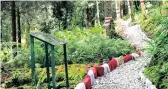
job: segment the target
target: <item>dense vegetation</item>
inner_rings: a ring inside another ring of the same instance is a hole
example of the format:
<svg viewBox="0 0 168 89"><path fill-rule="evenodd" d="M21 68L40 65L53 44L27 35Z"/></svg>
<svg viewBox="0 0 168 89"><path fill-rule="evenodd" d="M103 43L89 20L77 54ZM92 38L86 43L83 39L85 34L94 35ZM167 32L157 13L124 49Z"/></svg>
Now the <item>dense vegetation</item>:
<svg viewBox="0 0 168 89"><path fill-rule="evenodd" d="M149 51L153 55L150 64L146 67L145 73L152 81L157 87L157 88L164 89L168 88L168 64L167 60L168 56L168 21L167 14L165 9L168 8L167 2L163 1L163 7L161 0L159 3L155 1L147 1L143 2L143 0L139 1L122 1L118 0L114 1L101 1L77 0L75 1L47 1L43 2L39 1L2 1L1 4L1 53L0 52L1 57L0 61L1 65L1 74L0 76L2 85L0 87L6 88L19 89L32 89L31 80L30 59L29 36L29 32L41 31L52 35L67 42L67 51L68 65L70 84L70 89L73 89L75 85L81 81L87 72L89 68L91 68L95 65L100 65L103 59L109 59L130 53L135 52L135 51L130 45L127 40L124 39L115 32L114 28L119 24L113 20L123 19L127 19L131 17L133 22L140 24L142 29L152 40L149 47L145 49ZM35 87L39 89L43 88L45 89L47 88L46 79L46 68L43 68L45 63L45 46L42 42L35 40L35 54L37 74L36 79L37 83ZM61 46L57 46L55 49L56 65L57 70L56 73L56 81L59 86L65 84L65 77L63 57L63 50ZM104 17L112 17L111 27L104 27ZM145 7L148 12L149 13L145 13ZM115 29L120 31L121 29Z"/></svg>
<svg viewBox="0 0 168 89"><path fill-rule="evenodd" d="M168 87L168 19L167 17L168 5L164 5L159 7L155 7L151 5L150 9L151 8L154 8L149 10L148 15L147 14L145 21L144 19L140 22L142 29L152 40L153 41L149 42L149 47L145 48L151 53L152 56L152 58L150 62L150 63L144 71L147 76L157 87L157 88L162 89L167 89Z"/></svg>
<svg viewBox="0 0 168 89"><path fill-rule="evenodd" d="M69 65L69 75L71 85L72 88L78 83L81 81L85 74L87 70L85 70L85 64L86 66L86 68L90 66L91 65L86 65L86 64L91 63L99 63L100 59L109 59L112 57L116 57L130 53L134 51L133 49L127 41L120 38L116 38L110 39L104 34L103 29L103 28L96 26L90 29L83 29L83 30L77 27L74 30L70 31L64 30L66 31L59 31L55 32L56 37L64 39L68 44L68 63L73 65ZM29 84L31 81L31 73L29 69L27 68L30 66L28 61L29 57L29 53L28 49L21 48L20 51L22 52L18 52L16 57L15 58L15 59L12 58L12 54L6 55L5 55L7 47L4 47L4 48L2 52L2 63L4 63L5 64L1 66L5 69L2 72L2 76L10 76L5 79L6 81L2 81L2 83L4 82L4 86L6 87L19 86L25 83L24 81ZM37 42L35 43L39 45L35 45L36 61L36 66L40 67L36 70L39 71L40 75L42 78L41 82L43 82L45 78L46 80L45 68L39 68L44 64L45 55L44 57L44 46L42 42L36 41ZM63 67L63 59L62 51L63 53L62 47L56 47L55 53L56 59L56 64L58 65L62 65L62 68L61 66L57 67L58 69L56 73L56 76L58 80L57 82L62 82L62 80L65 80L65 75ZM74 67L73 66L77 63L82 64L80 65L76 65L77 66L84 66L78 69L80 69L80 71ZM77 71L78 75L74 75ZM18 68L20 69L13 69L14 66L14 68ZM17 84L13 83L15 82L19 83ZM81 68L84 68L83 71ZM25 77L24 73L25 74L27 75ZM21 67L25 67L23 68L19 68ZM17 81L13 80L17 79Z"/></svg>

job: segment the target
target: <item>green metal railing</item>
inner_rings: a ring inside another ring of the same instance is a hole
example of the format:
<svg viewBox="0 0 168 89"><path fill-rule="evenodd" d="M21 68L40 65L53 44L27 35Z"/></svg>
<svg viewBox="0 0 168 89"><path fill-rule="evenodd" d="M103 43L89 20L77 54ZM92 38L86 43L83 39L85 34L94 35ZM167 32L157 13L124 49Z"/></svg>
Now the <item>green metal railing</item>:
<svg viewBox="0 0 168 89"><path fill-rule="evenodd" d="M55 78L56 74L55 74L56 72L55 63L54 50L54 46L61 45L63 45L64 52L64 56L65 70L66 79L66 83L65 87L69 88L67 87L69 87L68 74L67 61L66 46L66 42L64 41L60 41L62 40L57 39L53 36L52 36L49 34L44 33L40 32L33 32L35 33L30 33L30 46L31 58L31 62L32 78L32 82L34 86L36 84L35 77L35 59L34 44L34 39L37 39L45 43L45 49L46 61L45 65L46 63L47 77L48 89L52 89L50 88L56 89L57 88L56 85L56 76ZM49 69L50 67L49 60L51 60L51 63L52 67L51 65L52 75L52 85L53 85L51 88L50 84L50 73ZM49 55L48 50L48 46L52 47L51 48L51 59L48 58Z"/></svg>

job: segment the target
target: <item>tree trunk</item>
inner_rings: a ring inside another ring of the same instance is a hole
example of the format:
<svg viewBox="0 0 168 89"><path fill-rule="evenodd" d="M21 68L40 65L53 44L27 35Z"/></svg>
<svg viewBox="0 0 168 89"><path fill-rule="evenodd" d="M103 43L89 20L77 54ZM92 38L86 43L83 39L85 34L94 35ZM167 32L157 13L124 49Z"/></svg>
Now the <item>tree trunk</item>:
<svg viewBox="0 0 168 89"><path fill-rule="evenodd" d="M123 15L123 2L122 2L119 0L120 12L120 16L122 19Z"/></svg>
<svg viewBox="0 0 168 89"><path fill-rule="evenodd" d="M131 18L132 22L135 20L134 17L134 10L133 5L133 1L130 1L131 14Z"/></svg>
<svg viewBox="0 0 168 89"><path fill-rule="evenodd" d="M145 7L144 0L140 0L141 5L141 9L142 15L144 18L146 14L145 11Z"/></svg>
<svg viewBox="0 0 168 89"><path fill-rule="evenodd" d="M88 28L88 24L87 15L87 9L88 8L84 9L84 14L83 12L84 16L84 23L86 28Z"/></svg>
<svg viewBox="0 0 168 89"><path fill-rule="evenodd" d="M98 0L96 0L96 8L97 12L96 17L97 18L96 21L100 27L100 23L99 14L99 4Z"/></svg>
<svg viewBox="0 0 168 89"><path fill-rule="evenodd" d="M65 18L63 20L63 30L66 30L67 28L67 21L68 15L68 11L66 10Z"/></svg>
<svg viewBox="0 0 168 89"><path fill-rule="evenodd" d="M112 1L105 1L104 6L104 12L105 10L104 14L105 12L105 17L111 17L112 15L112 8L111 10L112 6Z"/></svg>
<svg viewBox="0 0 168 89"><path fill-rule="evenodd" d="M124 0L123 3L123 16L126 16L128 12L128 10L127 3L125 2L128 2Z"/></svg>
<svg viewBox="0 0 168 89"><path fill-rule="evenodd" d="M12 41L15 42L16 42L16 20L15 7L15 1L12 1L11 15L12 17Z"/></svg>
<svg viewBox="0 0 168 89"><path fill-rule="evenodd" d="M131 11L130 0L127 0L128 8L128 14L131 15Z"/></svg>
<svg viewBox="0 0 168 89"><path fill-rule="evenodd" d="M120 11L121 13L120 6L120 0L115 0L116 7L116 11L117 21L117 28L116 29L117 33L121 34L120 33L121 29L122 30L121 18L121 14Z"/></svg>
<svg viewBox="0 0 168 89"><path fill-rule="evenodd" d="M18 39L19 47L21 47L21 32L20 21L20 17L19 6L17 9L17 16L18 20L17 18L18 28Z"/></svg>
<svg viewBox="0 0 168 89"><path fill-rule="evenodd" d="M24 46L25 48L29 48L29 35L31 27L29 26L31 25L30 22L31 22L30 17L24 19L26 19L25 23L27 24L25 31L24 38L24 41L25 39ZM24 16L25 18L27 15ZM29 13L28 15L29 16ZM59 21L60 21L60 20L59 19Z"/></svg>
<svg viewBox="0 0 168 89"><path fill-rule="evenodd" d="M90 15L89 12L89 7L88 7L84 9L84 17L85 27L88 28L91 26L91 21L89 15Z"/></svg>
<svg viewBox="0 0 168 89"><path fill-rule="evenodd" d="M15 6L15 1L12 1L11 4L11 10L12 24L12 42L16 42L16 19ZM16 44L14 44L12 48L14 50L15 50L15 48L16 48ZM16 51L15 51L14 52L13 54L14 58L17 54Z"/></svg>
<svg viewBox="0 0 168 89"><path fill-rule="evenodd" d="M115 0L116 6L116 13L117 19L120 19L121 18L120 15L121 17L120 12L120 1L119 0Z"/></svg>

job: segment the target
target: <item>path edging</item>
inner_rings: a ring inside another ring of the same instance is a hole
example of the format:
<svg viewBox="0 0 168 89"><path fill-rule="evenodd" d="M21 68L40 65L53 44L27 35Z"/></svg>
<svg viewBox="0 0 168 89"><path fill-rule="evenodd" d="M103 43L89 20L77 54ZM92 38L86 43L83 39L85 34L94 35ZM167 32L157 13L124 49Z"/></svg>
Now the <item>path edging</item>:
<svg viewBox="0 0 168 89"><path fill-rule="evenodd" d="M102 65L96 66L92 69L90 69L85 77L84 76L83 82L82 82L78 84L77 85L75 88L76 89L92 89L92 87L95 83L94 84L96 78L97 80L97 77L100 77L106 74L111 72L112 70L117 69L115 68L123 64L124 63L128 62L129 61L137 58L138 57L142 56L142 52L138 51L137 52L130 54L124 56L123 59L117 58L112 58L108 63L108 64L106 63ZM95 70L97 66L99 69L100 70L96 70L96 73ZM100 72L104 72L102 73L100 75ZM110 71L106 71L108 70L110 69ZM102 66L105 65L107 66ZM89 72L92 71L94 72Z"/></svg>

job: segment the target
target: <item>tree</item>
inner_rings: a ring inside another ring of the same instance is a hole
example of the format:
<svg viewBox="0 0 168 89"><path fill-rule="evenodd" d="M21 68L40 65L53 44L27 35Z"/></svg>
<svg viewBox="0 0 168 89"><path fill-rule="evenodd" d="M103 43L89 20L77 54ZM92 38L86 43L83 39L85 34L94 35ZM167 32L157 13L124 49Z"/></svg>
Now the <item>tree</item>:
<svg viewBox="0 0 168 89"><path fill-rule="evenodd" d="M141 8L142 16L145 17L146 15L145 11L145 7L144 0L140 0Z"/></svg>
<svg viewBox="0 0 168 89"><path fill-rule="evenodd" d="M123 0L122 2L123 6L122 4L123 8L123 16L126 16L128 14L128 10L127 1Z"/></svg>
<svg viewBox="0 0 168 89"><path fill-rule="evenodd" d="M87 1L85 4L84 10L82 11L84 11L83 16L84 14L83 18L84 16L84 26L87 27L87 28L95 25L95 21L96 9L96 2L94 1Z"/></svg>
<svg viewBox="0 0 168 89"><path fill-rule="evenodd" d="M128 14L131 15L131 9L130 0L127 0L128 10Z"/></svg>
<svg viewBox="0 0 168 89"><path fill-rule="evenodd" d="M20 20L20 15L19 6L17 9L17 18L18 30L18 42L19 44L20 42L19 47L21 47L21 33Z"/></svg>
<svg viewBox="0 0 168 89"><path fill-rule="evenodd" d="M120 19L121 18L120 15L121 17L120 12L120 0L115 0L116 6L116 15L117 19Z"/></svg>
<svg viewBox="0 0 168 89"><path fill-rule="evenodd" d="M62 23L63 29L67 29L68 27L68 20L69 22L72 18L71 19L72 15L74 6L74 2L72 1L57 1L55 2L51 2L53 7L52 9L53 11L53 16L59 20L59 22L60 20L59 25L61 21Z"/></svg>
<svg viewBox="0 0 168 89"><path fill-rule="evenodd" d="M135 20L134 17L134 10L133 5L133 1L130 1L131 14L131 20L134 21Z"/></svg>
<svg viewBox="0 0 168 89"><path fill-rule="evenodd" d="M12 7L11 10L12 24L12 41L15 42L16 42L16 16L15 5L15 1L12 1L11 4Z"/></svg>
<svg viewBox="0 0 168 89"><path fill-rule="evenodd" d="M20 25L22 26L19 28L23 30L19 33L25 33L20 37L23 37L25 42L24 42L25 44L24 45L25 47L29 47L29 33L34 30L39 31L45 32L49 34L53 27L56 27L55 21L53 19L52 14L51 3L46 1L47 2L32 1L34 2L30 1L26 1L22 2L17 2L17 7L19 8L20 18Z"/></svg>
<svg viewBox="0 0 168 89"><path fill-rule="evenodd" d="M1 42L7 42L12 40L12 35L11 37L12 33L12 29L11 31L12 27L12 24L11 26L12 22L11 19L12 21L11 16L12 18L11 13L11 2L7 1L1 1Z"/></svg>
<svg viewBox="0 0 168 89"><path fill-rule="evenodd" d="M13 42L17 42L16 37L16 16L15 5L15 1L12 1L11 4L12 8L11 6L11 10L12 24L12 40ZM13 50L17 49L16 48L16 44L14 44L12 48L13 48ZM14 51L13 56L16 56L18 54L16 53L18 52Z"/></svg>
<svg viewBox="0 0 168 89"><path fill-rule="evenodd" d="M97 17L96 21L100 27L99 13L99 4L98 0L96 0L96 12L97 10L96 19Z"/></svg>
<svg viewBox="0 0 168 89"><path fill-rule="evenodd" d="M112 10L111 11L112 5L112 1L104 1L104 9L105 17L112 17ZM110 25L112 24L108 25L110 26L106 26L106 35L110 37L111 39L112 35L112 30L115 30L113 29L112 29ZM110 23L112 21L111 19ZM114 18L112 18L112 19L113 19Z"/></svg>

